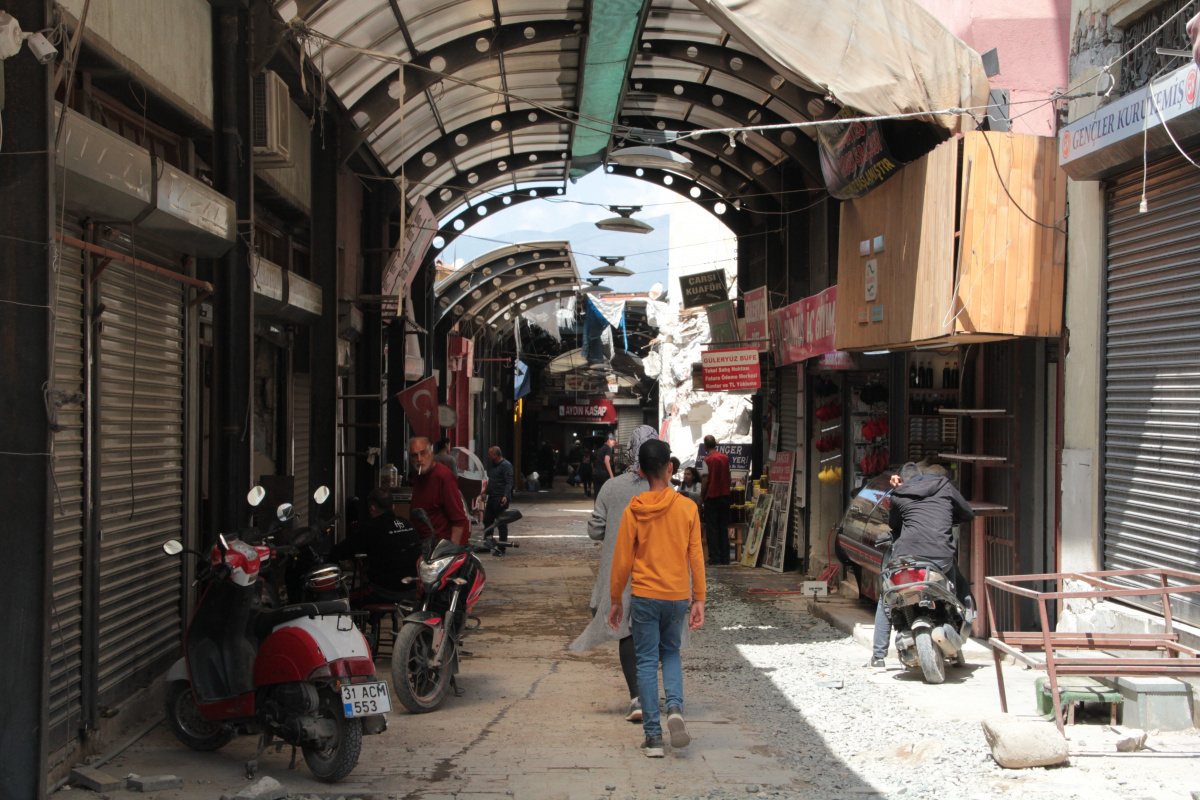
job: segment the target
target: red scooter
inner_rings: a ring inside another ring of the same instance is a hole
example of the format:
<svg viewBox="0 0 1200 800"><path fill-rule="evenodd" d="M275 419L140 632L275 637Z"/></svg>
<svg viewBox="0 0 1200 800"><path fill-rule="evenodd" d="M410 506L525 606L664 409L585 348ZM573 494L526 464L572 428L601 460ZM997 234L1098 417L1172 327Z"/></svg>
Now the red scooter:
<svg viewBox="0 0 1200 800"><path fill-rule="evenodd" d="M173 540L162 546L167 555L191 553L203 559L197 579L205 586L186 633L183 656L167 673L166 717L175 735L190 748L203 751L218 750L239 734L260 735L258 754L246 765L247 777L253 777L260 757L274 737L302 750L307 767L319 779L332 782L349 775L358 762L363 735L383 733L391 706L387 684L376 680L375 667L365 638L353 623L346 600L335 600L264 609L260 569L265 560L290 552L291 548L220 537L206 558ZM295 514L291 504L281 504L276 517L285 522ZM248 495L251 505L260 505L266 494L260 486ZM323 486L314 494L319 504L329 496Z"/></svg>

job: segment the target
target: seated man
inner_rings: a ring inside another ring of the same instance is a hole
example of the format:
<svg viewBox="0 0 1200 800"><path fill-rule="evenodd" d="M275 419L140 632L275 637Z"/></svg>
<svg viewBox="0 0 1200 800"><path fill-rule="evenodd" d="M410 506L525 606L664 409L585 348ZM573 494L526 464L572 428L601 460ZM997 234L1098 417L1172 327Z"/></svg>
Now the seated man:
<svg viewBox="0 0 1200 800"><path fill-rule="evenodd" d="M369 576L368 586L372 595L387 601L406 599L415 592L415 587L402 583L405 578L416 576L418 559L421 553L421 538L416 529L405 520L395 515L392 510L392 494L389 488L379 487L372 490L368 496L369 519L358 526L354 532L332 549L332 558L338 561L349 560L360 554L367 557Z"/></svg>

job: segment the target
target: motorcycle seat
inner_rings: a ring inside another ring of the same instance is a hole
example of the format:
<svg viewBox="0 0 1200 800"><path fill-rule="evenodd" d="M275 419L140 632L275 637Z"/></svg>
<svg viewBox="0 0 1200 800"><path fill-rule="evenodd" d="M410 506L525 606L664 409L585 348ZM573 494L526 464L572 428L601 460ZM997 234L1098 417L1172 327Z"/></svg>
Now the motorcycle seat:
<svg viewBox="0 0 1200 800"><path fill-rule="evenodd" d="M261 612L255 622L255 626L260 635L266 636L277 626L289 621L305 617L312 617L350 612L348 601L341 599L336 600L297 604Z"/></svg>

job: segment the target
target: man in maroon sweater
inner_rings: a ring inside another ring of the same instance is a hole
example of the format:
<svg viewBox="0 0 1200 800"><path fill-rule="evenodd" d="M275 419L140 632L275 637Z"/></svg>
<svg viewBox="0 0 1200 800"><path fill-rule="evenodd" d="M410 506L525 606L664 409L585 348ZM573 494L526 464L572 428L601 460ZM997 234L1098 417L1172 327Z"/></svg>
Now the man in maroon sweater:
<svg viewBox="0 0 1200 800"><path fill-rule="evenodd" d="M442 539L449 539L460 545L465 544L469 530L469 523L454 475L444 464L435 462L429 439L414 436L409 443L410 469L413 486L412 508L425 510L433 526L432 535ZM418 524L423 539L431 534Z"/></svg>

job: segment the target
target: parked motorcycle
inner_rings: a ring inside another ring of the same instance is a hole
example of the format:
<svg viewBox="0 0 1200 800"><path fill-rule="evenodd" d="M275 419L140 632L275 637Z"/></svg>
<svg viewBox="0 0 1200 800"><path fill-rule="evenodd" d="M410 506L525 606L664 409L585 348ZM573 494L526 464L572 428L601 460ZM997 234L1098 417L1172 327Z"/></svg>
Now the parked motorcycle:
<svg viewBox="0 0 1200 800"><path fill-rule="evenodd" d="M418 563L418 576L407 581L420 581L422 607L405 618L395 642L392 657L392 684L396 697L405 708L414 713L424 713L440 708L455 682L463 639L480 628L480 621L470 614L485 585L486 573L475 551L484 549L501 556L505 547L517 547L517 543L492 541L486 535L499 525L510 524L522 518L520 511L508 510L501 513L493 524L484 529L481 538L468 541L466 548L448 540L426 539L424 551ZM413 520L432 529L424 512L417 510L413 512Z"/></svg>
<svg viewBox="0 0 1200 800"><path fill-rule="evenodd" d="M302 750L306 764L317 778L331 782L347 776L358 763L363 735L383 733L391 706L387 683L376 680L375 667L365 638L354 625L345 599L298 604L273 609L263 608L260 570L264 559L290 554L292 546L252 545L240 539L220 537L207 556L171 540L162 546L167 555L192 554L202 560L197 579L204 587L185 636L184 655L167 673L166 717L176 737L195 751L218 750L239 734L260 734L257 755L246 765L247 777L253 777L259 758L275 737ZM277 518L284 522L295 514L290 503L278 507ZM251 505L259 505L266 495L260 486L247 495Z"/></svg>

